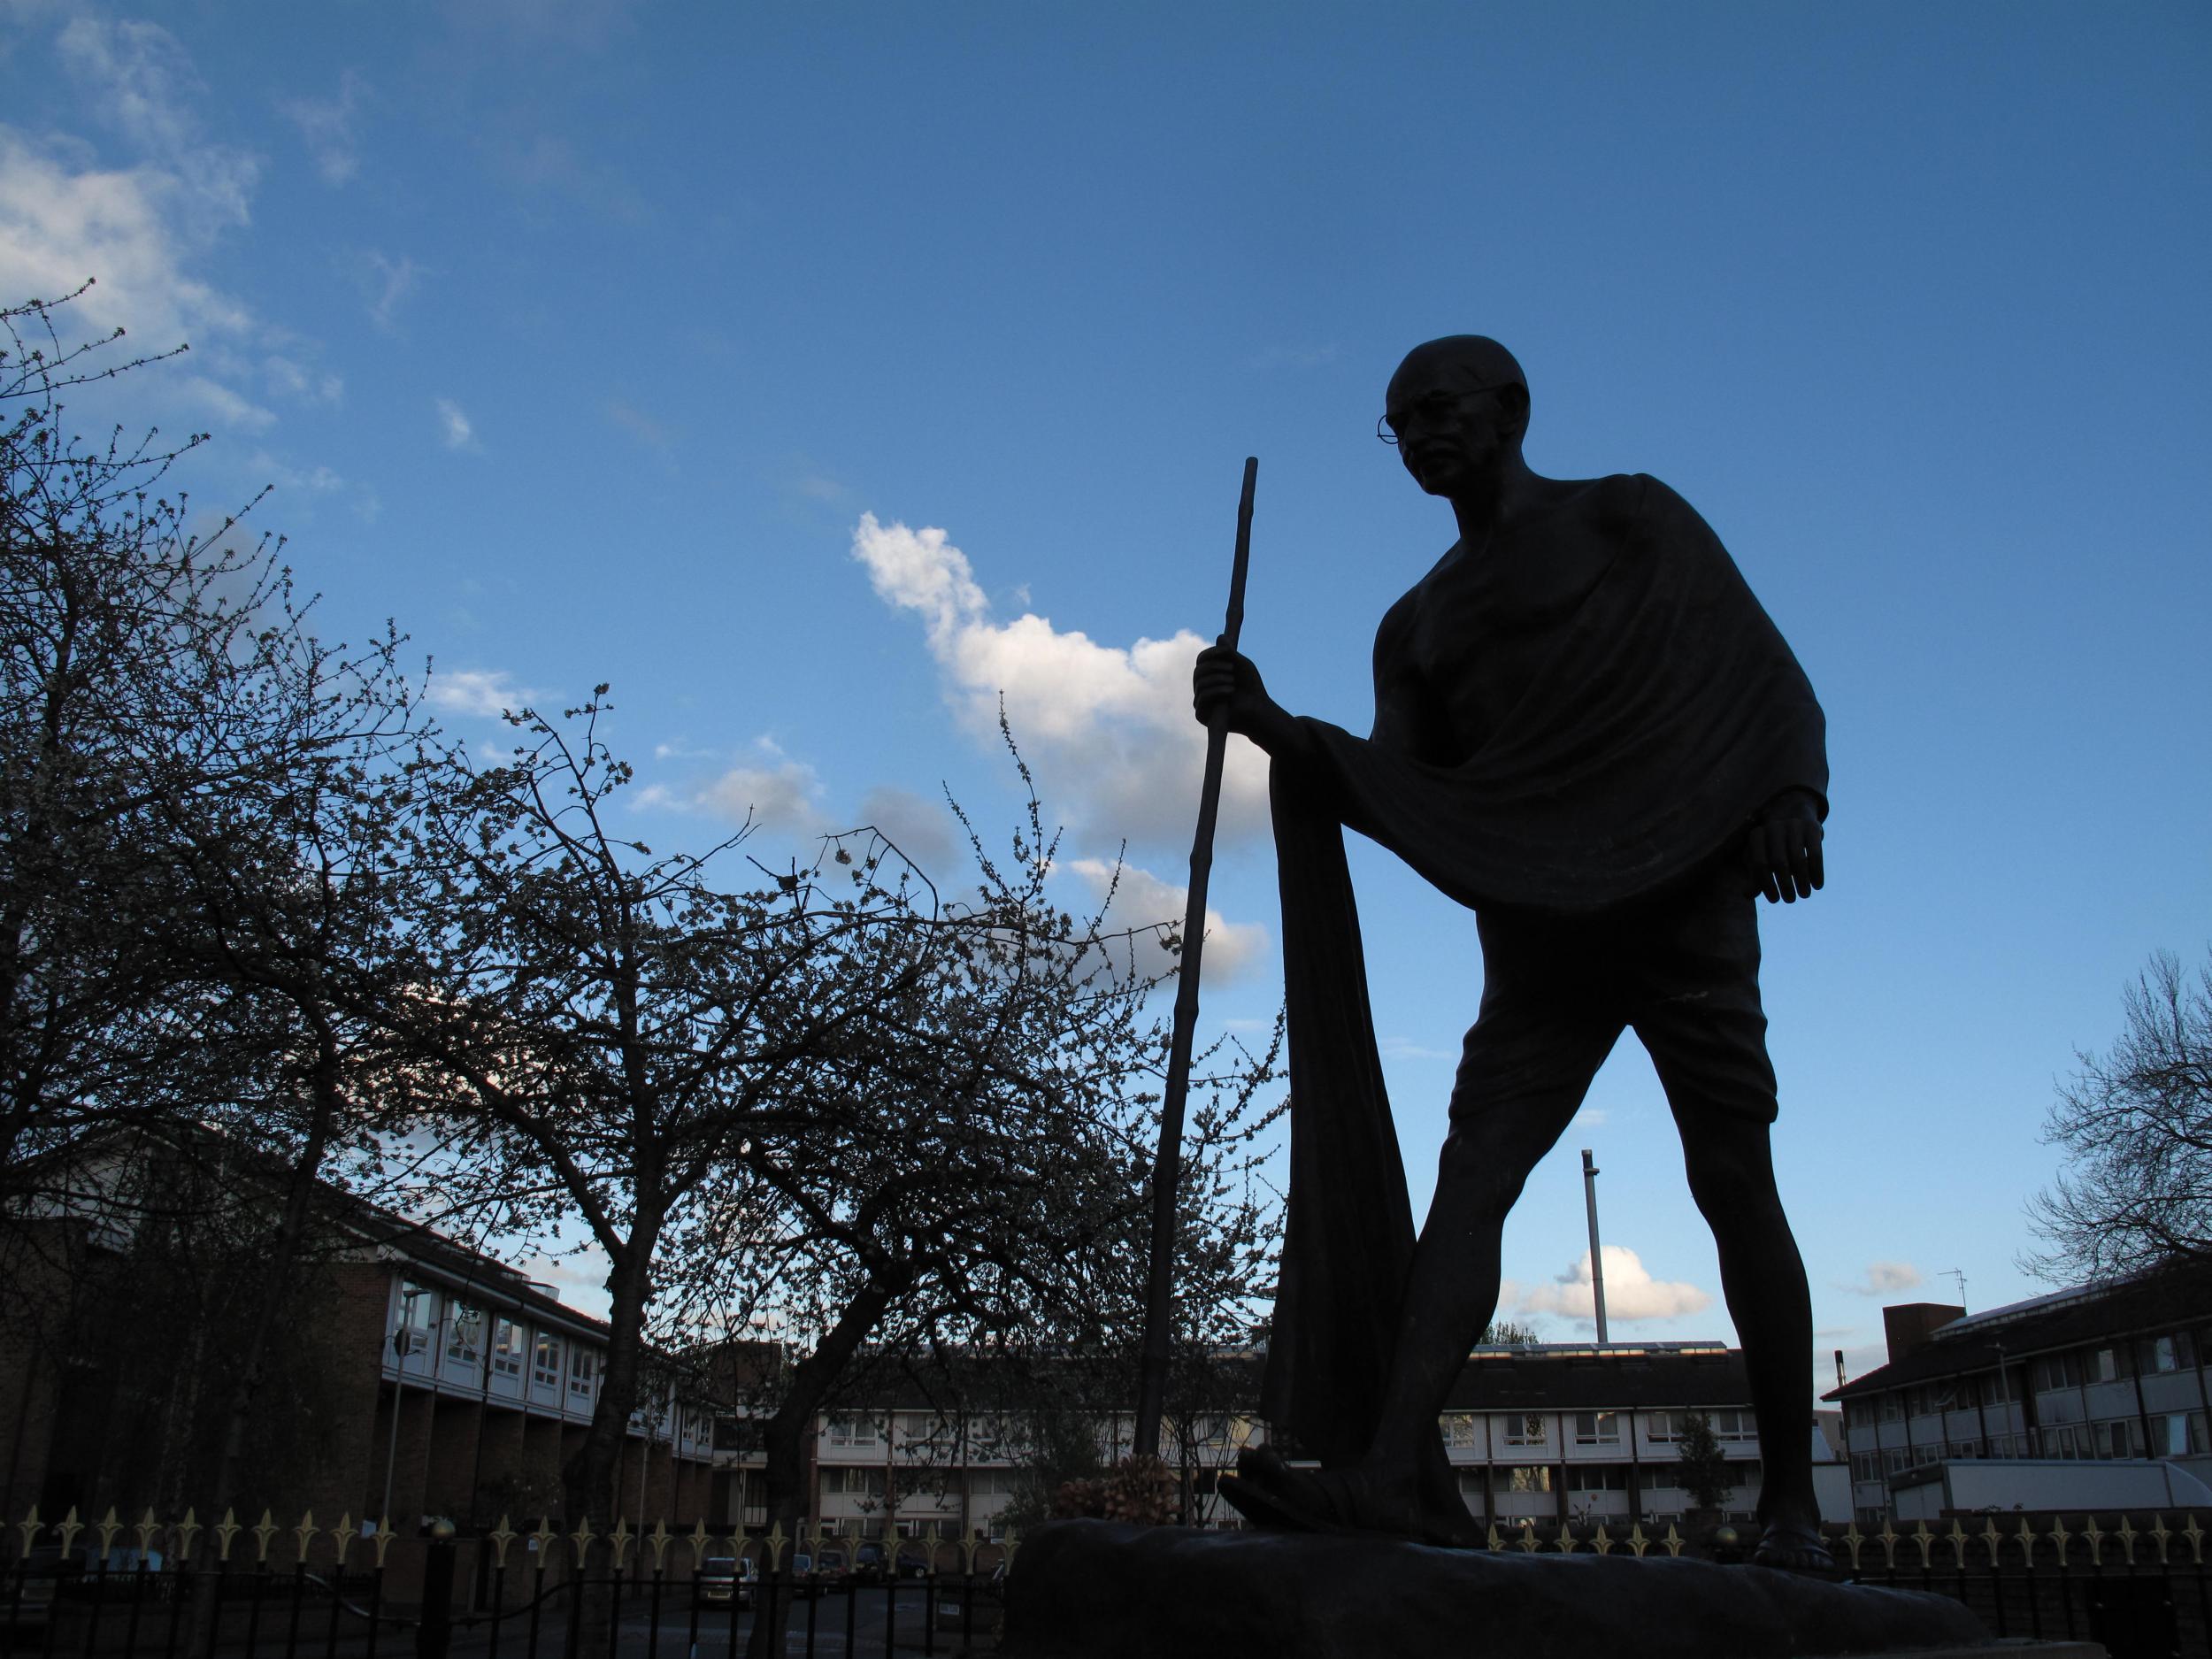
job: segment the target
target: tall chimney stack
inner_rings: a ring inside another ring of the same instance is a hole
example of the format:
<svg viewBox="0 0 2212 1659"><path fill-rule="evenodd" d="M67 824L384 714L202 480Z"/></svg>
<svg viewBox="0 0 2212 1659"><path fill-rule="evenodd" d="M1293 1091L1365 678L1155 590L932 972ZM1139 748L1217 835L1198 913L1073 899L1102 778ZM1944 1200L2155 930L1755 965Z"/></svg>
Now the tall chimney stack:
<svg viewBox="0 0 2212 1659"><path fill-rule="evenodd" d="M1585 1148L1581 1153L1585 1186L1597 1342L1603 1346L1609 1340L1595 1187L1595 1179L1599 1172L1594 1162L1592 1151Z"/></svg>

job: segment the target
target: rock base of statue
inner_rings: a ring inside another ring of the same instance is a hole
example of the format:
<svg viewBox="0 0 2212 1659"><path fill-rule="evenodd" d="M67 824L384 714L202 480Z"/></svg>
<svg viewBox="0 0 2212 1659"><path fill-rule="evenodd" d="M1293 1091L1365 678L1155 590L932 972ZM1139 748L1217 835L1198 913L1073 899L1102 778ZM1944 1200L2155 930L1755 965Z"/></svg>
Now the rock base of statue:
<svg viewBox="0 0 2212 1659"><path fill-rule="evenodd" d="M1350 1659L1510 1655L1515 1659L1796 1659L1844 1654L1946 1654L1989 1645L1978 1619L1962 1604L1936 1594L1832 1583L1761 1568L1667 1557L1453 1551L1379 1538L1147 1528L1094 1520L1045 1525L1023 1541L1007 1579L1003 1654L1007 1659Z"/></svg>

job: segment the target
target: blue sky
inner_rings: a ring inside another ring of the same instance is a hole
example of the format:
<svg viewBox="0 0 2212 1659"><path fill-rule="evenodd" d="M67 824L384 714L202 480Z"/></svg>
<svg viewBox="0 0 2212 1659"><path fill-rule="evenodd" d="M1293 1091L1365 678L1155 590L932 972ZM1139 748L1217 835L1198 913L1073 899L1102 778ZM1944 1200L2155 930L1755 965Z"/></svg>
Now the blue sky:
<svg viewBox="0 0 2212 1659"><path fill-rule="evenodd" d="M1372 626L1453 534L1371 434L1389 369L1419 339L1471 329L1504 339L1532 380L1532 465L1555 476L1650 471L1705 512L1799 652L1830 713L1834 780L1828 892L1767 920L1768 1000L1785 1099L1777 1158L1809 1266L1822 1347L1870 1363L1883 1299L2022 1296L2023 1203L2055 1167L2037 1133L2057 1076L2116 1031L2121 986L2158 947L2200 957L2212 939L2206 513L2212 20L2200 6L968 6L662 7L609 1L108 6L0 0L0 295L51 294L97 275L88 315L189 357L76 405L83 419L212 431L191 482L211 511L256 488L334 635L393 616L434 663L449 719L488 738L499 703L612 683L646 840L704 842L756 808L760 855L872 818L951 869L939 789L1010 828L1014 795L987 721L1000 691L1067 840L1071 895L1125 839L1142 902L1172 912L1194 812L1196 740L1180 717L1188 653L1218 627L1240 459L1262 457L1247 643L1284 703L1363 730ZM1716 1270L1649 1064L1626 1042L1509 1228L1511 1305L1566 1338L1583 1240L1577 1148L1598 1152L1617 1317L1648 1337L1727 1334ZM1417 1202L1425 1201L1452 1062L1480 987L1472 921L1369 848L1356 852L1375 997ZM1208 1021L1263 1025L1278 1000L1272 872L1248 756L1233 768Z"/></svg>

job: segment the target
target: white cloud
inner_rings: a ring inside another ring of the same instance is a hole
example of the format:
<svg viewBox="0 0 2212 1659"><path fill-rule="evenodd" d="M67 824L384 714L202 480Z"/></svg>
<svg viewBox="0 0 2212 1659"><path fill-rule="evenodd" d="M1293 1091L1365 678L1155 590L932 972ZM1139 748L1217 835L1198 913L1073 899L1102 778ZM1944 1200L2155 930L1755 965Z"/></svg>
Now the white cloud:
<svg viewBox="0 0 2212 1659"><path fill-rule="evenodd" d="M514 685L508 671L458 671L433 672L426 693L432 706L448 712L493 719L499 718L503 712L534 705L547 694L529 687Z"/></svg>
<svg viewBox="0 0 2212 1659"><path fill-rule="evenodd" d="M468 416L452 400L439 397L435 402L443 442L448 449L465 450L475 448L473 426Z"/></svg>
<svg viewBox="0 0 2212 1659"><path fill-rule="evenodd" d="M863 795L855 824L877 829L924 873L941 882L949 879L955 854L955 820L949 806L941 800L932 800L895 786L877 786Z"/></svg>
<svg viewBox="0 0 2212 1659"><path fill-rule="evenodd" d="M1125 864L1118 870L1110 861L1079 857L1066 867L1086 882L1095 902L1104 900L1111 888L1114 897L1104 921L1110 931L1164 926L1179 935L1188 903L1188 887L1171 884L1140 867ZM1261 925L1229 922L1218 910L1208 907L1202 972L1209 985L1241 977L1267 949L1268 932ZM1162 973L1175 964L1177 959L1157 938L1141 948L1140 970Z"/></svg>
<svg viewBox="0 0 2212 1659"><path fill-rule="evenodd" d="M1437 1061L1459 1059L1459 1050L1436 1048L1422 1045L1402 1036L1382 1036L1378 1042L1379 1054L1385 1059Z"/></svg>
<svg viewBox="0 0 2212 1659"><path fill-rule="evenodd" d="M64 27L56 43L66 71L89 93L92 109L141 149L173 169L171 182L192 196L192 220L242 226L249 221L250 197L258 175L259 162L242 150L205 141L192 104L206 90L182 45L165 27L142 20L111 21L80 15Z"/></svg>
<svg viewBox="0 0 2212 1659"><path fill-rule="evenodd" d="M885 525L866 512L853 533L853 556L868 569L875 592L887 603L918 614L955 711L974 735L993 742L1002 693L1017 740L1055 790L1074 792L1082 809L1076 829L1088 845L1110 848L1123 840L1187 843L1198 801L1206 740L1190 712L1189 673L1203 639L1186 629L1164 640L1141 638L1126 648L1104 645L1032 613L997 621L966 557L941 528ZM1266 757L1239 739L1229 746L1220 827L1225 839L1256 833L1266 822Z"/></svg>
<svg viewBox="0 0 2212 1659"><path fill-rule="evenodd" d="M1608 1322L1673 1318L1699 1311L1713 1302L1710 1294L1689 1283L1655 1280L1634 1251L1622 1246L1609 1245L1602 1247ZM1518 1303L1523 1311L1553 1313L1586 1324L1594 1324L1594 1301L1589 1254L1586 1252L1552 1283L1533 1287L1521 1294Z"/></svg>
<svg viewBox="0 0 2212 1659"><path fill-rule="evenodd" d="M1873 1296L1889 1294L1919 1286L1924 1282L1921 1271L1909 1263L1887 1260L1878 1260L1867 1265L1862 1279L1847 1286L1857 1294Z"/></svg>
<svg viewBox="0 0 2212 1659"><path fill-rule="evenodd" d="M278 101L277 109L297 127L315 160L319 177L331 187L342 186L356 176L359 169L357 118L367 96L366 83L350 68L342 71L335 96L328 98L304 97Z"/></svg>
<svg viewBox="0 0 2212 1659"><path fill-rule="evenodd" d="M271 354L265 358L261 369L272 388L305 403L335 403L343 396L343 380L337 373L309 368L281 354Z"/></svg>
<svg viewBox="0 0 2212 1659"><path fill-rule="evenodd" d="M250 339L257 328L248 307L197 275L193 265L224 234L247 224L259 165L249 153L207 138L196 109L205 88L179 42L156 24L80 15L67 19L52 42L62 70L77 88L84 116L110 128L137 162L107 160L80 137L30 134L0 125L0 295L55 299L95 278L97 284L60 316L65 346L127 326L132 353L169 351L188 341L197 348L192 358L148 379L134 394L150 405L181 406L196 420L258 429L271 424L271 413L223 378L251 375L251 358L225 350L225 342Z"/></svg>

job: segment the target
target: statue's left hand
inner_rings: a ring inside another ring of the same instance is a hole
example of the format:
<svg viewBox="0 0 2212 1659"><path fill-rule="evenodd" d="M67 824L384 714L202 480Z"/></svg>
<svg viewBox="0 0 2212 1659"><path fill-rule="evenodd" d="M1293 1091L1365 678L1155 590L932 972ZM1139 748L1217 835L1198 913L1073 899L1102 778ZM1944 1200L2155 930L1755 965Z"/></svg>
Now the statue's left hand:
<svg viewBox="0 0 2212 1659"><path fill-rule="evenodd" d="M1794 902L1824 886L1823 832L1817 799L1807 791L1792 788L1770 800L1746 833L1744 856L1747 894L1763 894L1770 902Z"/></svg>

